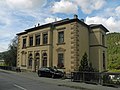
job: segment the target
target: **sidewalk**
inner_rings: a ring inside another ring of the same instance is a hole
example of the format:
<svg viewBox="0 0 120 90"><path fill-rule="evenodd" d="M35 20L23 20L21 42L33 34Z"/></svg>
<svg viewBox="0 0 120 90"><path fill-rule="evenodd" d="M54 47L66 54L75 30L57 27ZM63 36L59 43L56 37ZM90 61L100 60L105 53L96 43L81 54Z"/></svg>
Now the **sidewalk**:
<svg viewBox="0 0 120 90"><path fill-rule="evenodd" d="M59 86L63 86L73 88L75 88L79 90L79 89L82 90L120 90L120 88L109 87L100 85L95 85L83 83L77 82L71 82L71 80L69 79L54 79L50 78L38 77L37 73L31 72L18 72L17 74L17 72L2 70L0 68L0 72L4 72L18 75L22 77L28 78L31 79L40 81L44 83L50 84L54 84Z"/></svg>

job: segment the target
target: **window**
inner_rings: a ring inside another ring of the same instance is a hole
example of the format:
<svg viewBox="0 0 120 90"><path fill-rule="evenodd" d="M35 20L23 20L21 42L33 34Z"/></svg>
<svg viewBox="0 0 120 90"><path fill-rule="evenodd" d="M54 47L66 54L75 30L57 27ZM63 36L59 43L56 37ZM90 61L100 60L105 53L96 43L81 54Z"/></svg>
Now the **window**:
<svg viewBox="0 0 120 90"><path fill-rule="evenodd" d="M59 53L58 56L58 66L57 64L58 68L63 68L64 66L64 54L63 53Z"/></svg>
<svg viewBox="0 0 120 90"><path fill-rule="evenodd" d="M37 46L40 45L40 35L36 35L36 42L35 43Z"/></svg>
<svg viewBox="0 0 120 90"><path fill-rule="evenodd" d="M31 37L29 37L29 46L33 46L33 36Z"/></svg>
<svg viewBox="0 0 120 90"><path fill-rule="evenodd" d="M58 43L63 43L64 41L64 31L60 31L62 32L58 32Z"/></svg>
<svg viewBox="0 0 120 90"><path fill-rule="evenodd" d="M103 69L106 69L106 65L105 58L105 52L103 50Z"/></svg>
<svg viewBox="0 0 120 90"><path fill-rule="evenodd" d="M23 38L23 43L22 47L25 48L26 48L26 38Z"/></svg>
<svg viewBox="0 0 120 90"><path fill-rule="evenodd" d="M105 45L105 37L106 36L102 35L102 45Z"/></svg>
<svg viewBox="0 0 120 90"><path fill-rule="evenodd" d="M43 57L42 64L43 67L47 67L47 53L43 53Z"/></svg>
<svg viewBox="0 0 120 90"><path fill-rule="evenodd" d="M32 54L29 54L29 59L28 66L30 66L31 68L32 64Z"/></svg>
<svg viewBox="0 0 120 90"><path fill-rule="evenodd" d="M49 34L45 33L43 35L43 44L47 44L48 42L48 35Z"/></svg>
<svg viewBox="0 0 120 90"><path fill-rule="evenodd" d="M36 59L39 59L40 56L39 53L36 53L35 57L36 55Z"/></svg>
<svg viewBox="0 0 120 90"><path fill-rule="evenodd" d="M29 62L29 66L32 66L32 59L30 57Z"/></svg>

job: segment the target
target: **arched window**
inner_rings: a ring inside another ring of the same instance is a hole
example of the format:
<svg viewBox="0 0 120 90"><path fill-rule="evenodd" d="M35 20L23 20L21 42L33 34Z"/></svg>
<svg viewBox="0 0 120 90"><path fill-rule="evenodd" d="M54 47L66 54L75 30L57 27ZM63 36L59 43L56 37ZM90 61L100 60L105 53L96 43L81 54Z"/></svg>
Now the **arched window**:
<svg viewBox="0 0 120 90"><path fill-rule="evenodd" d="M42 65L43 67L47 67L47 53L43 53L42 58Z"/></svg>
<svg viewBox="0 0 120 90"><path fill-rule="evenodd" d="M39 56L39 53L36 53L36 56Z"/></svg>
<svg viewBox="0 0 120 90"><path fill-rule="evenodd" d="M64 53L58 53L58 63L57 67L59 68L63 68L64 66Z"/></svg>
<svg viewBox="0 0 120 90"><path fill-rule="evenodd" d="M39 53L36 53L35 57L36 55L36 59L39 59Z"/></svg>
<svg viewBox="0 0 120 90"><path fill-rule="evenodd" d="M32 54L30 52L29 57L29 59L28 66L32 66Z"/></svg>
<svg viewBox="0 0 120 90"><path fill-rule="evenodd" d="M36 72L39 68L39 62L40 54L37 52L35 55L35 61L34 62L35 70Z"/></svg>

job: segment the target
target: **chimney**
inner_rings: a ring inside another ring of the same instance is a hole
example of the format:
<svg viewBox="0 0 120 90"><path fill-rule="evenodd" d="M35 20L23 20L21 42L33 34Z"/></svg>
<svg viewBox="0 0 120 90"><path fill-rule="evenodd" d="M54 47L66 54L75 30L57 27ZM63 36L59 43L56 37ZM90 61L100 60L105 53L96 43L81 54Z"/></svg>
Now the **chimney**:
<svg viewBox="0 0 120 90"><path fill-rule="evenodd" d="M81 19L82 22L84 22L84 19Z"/></svg>
<svg viewBox="0 0 120 90"><path fill-rule="evenodd" d="M76 14L74 14L74 19L78 19L78 15Z"/></svg>
<svg viewBox="0 0 120 90"><path fill-rule="evenodd" d="M57 18L55 18L55 23L57 20Z"/></svg>
<svg viewBox="0 0 120 90"><path fill-rule="evenodd" d="M39 22L38 25L39 26L40 26Z"/></svg>

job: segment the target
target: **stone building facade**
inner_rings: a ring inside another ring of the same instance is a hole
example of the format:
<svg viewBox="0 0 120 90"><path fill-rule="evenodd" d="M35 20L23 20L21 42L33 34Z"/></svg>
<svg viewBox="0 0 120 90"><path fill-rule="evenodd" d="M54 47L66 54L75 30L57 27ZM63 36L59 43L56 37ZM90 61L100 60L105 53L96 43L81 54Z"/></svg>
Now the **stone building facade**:
<svg viewBox="0 0 120 90"><path fill-rule="evenodd" d="M18 42L17 61L17 67L19 67L22 69L33 71L37 71L40 67L52 67L56 66L58 68L63 70L67 73L78 70L80 65L80 61L85 52L86 54L87 52L89 62L91 62L93 67L100 72L105 71L107 67L107 63L106 52L107 49L106 44L106 32L108 32L108 31L104 26L100 24L96 24L88 25L83 22L83 20L79 20L76 15L75 15L73 19L66 19L42 25L39 25L33 28L28 29L23 32L17 34L18 36Z"/></svg>

